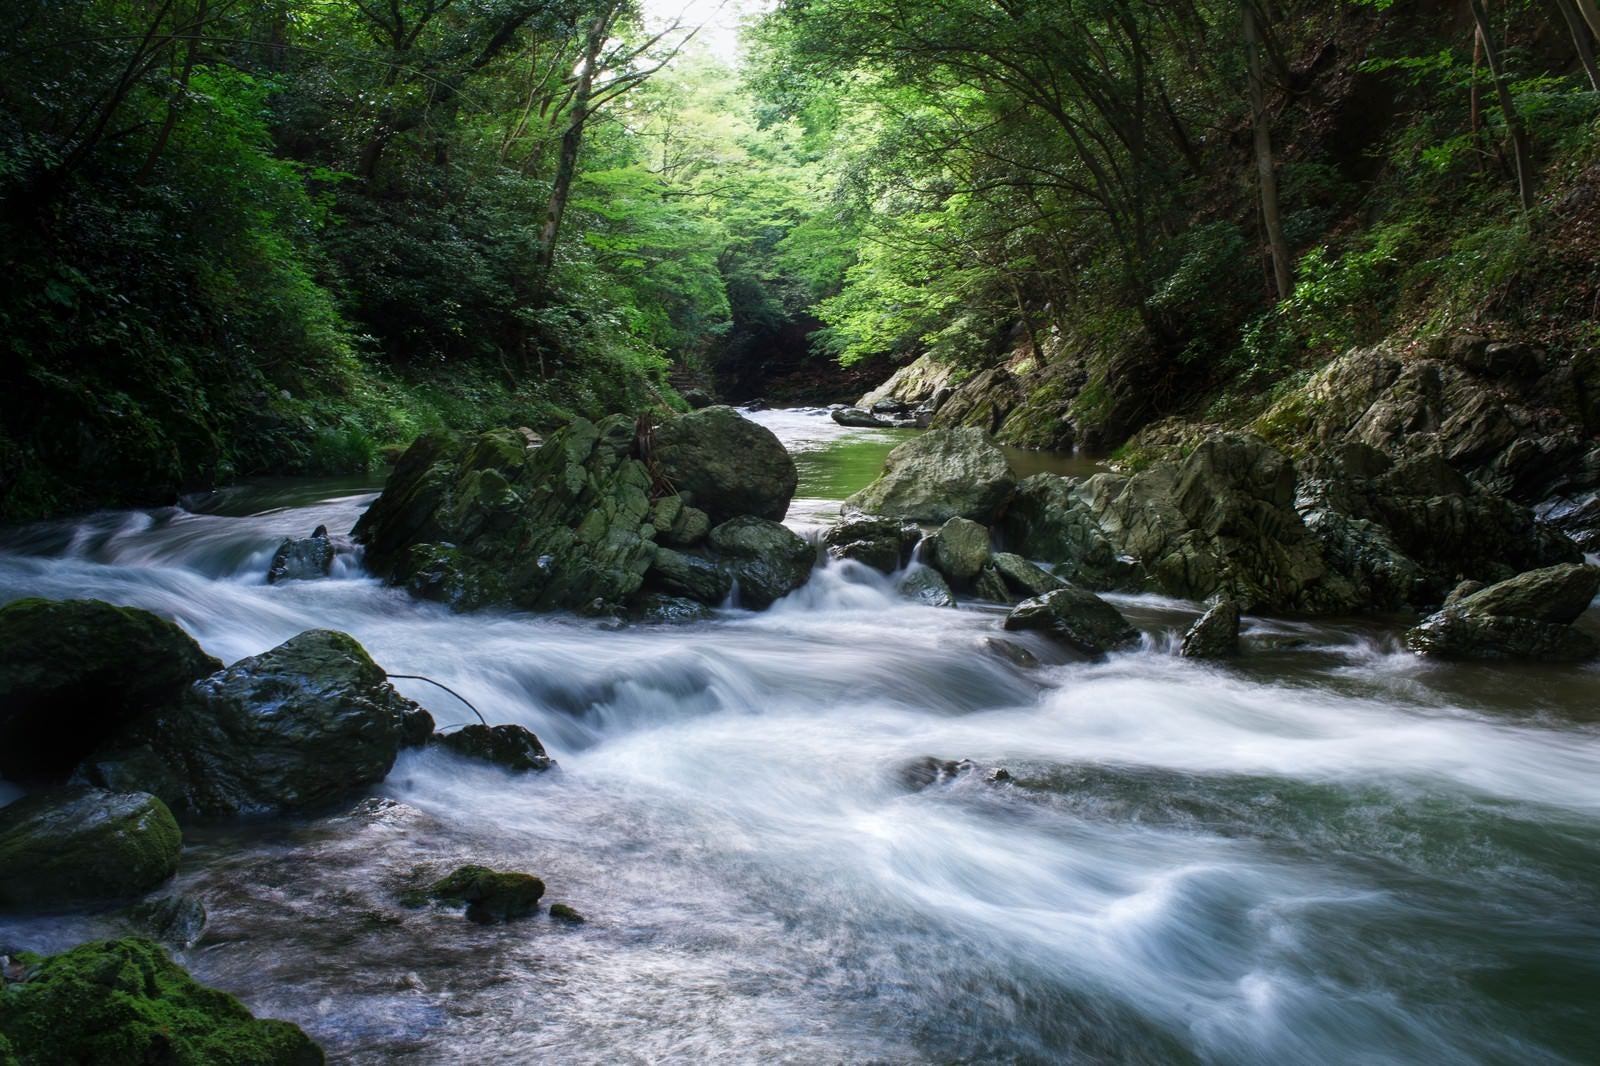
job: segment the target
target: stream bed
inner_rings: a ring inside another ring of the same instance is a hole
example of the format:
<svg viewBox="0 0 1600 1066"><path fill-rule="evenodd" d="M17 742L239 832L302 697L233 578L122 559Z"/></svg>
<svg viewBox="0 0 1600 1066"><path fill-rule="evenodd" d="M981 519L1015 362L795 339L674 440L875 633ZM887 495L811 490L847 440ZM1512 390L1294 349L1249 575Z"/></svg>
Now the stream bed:
<svg viewBox="0 0 1600 1066"><path fill-rule="evenodd" d="M460 692L492 721L526 724L560 762L559 772L518 777L435 750L407 753L367 800L322 816L191 825L174 891L200 897L211 916L203 937L176 957L202 981L237 993L254 1012L300 1023L338 1063L988 1063L1531 1064L1600 1063L1600 669L1426 664L1402 649L1399 618L1320 622L1248 619L1245 657L1224 666L1178 659L1174 646L1200 606L1156 597L1110 597L1147 635L1143 646L1096 664L1073 663L1036 635L1015 636L1041 663L1030 669L997 652L999 609L919 607L894 593L894 580L853 563L826 563L807 586L760 614L725 608L711 621L658 627L511 613L456 614L385 587L342 558L332 580L266 585L267 560L282 537L349 529L374 494L372 486L295 484L222 493L189 510L106 513L0 537L0 599L98 597L171 616L224 663L265 650L310 627L349 631L391 672L427 675ZM838 428L817 411L754 414L788 443L802 471L788 523L810 535L835 518L840 498L872 477L899 434ZM401 892L467 862L536 873L588 921L475 926L451 909L403 907ZM48 951L124 930L113 916L0 917L0 945ZM905 766L928 755L1008 769L1011 782L992 784L982 770L918 791L904 783ZM472 720L466 707L424 682L395 682L445 725Z"/></svg>

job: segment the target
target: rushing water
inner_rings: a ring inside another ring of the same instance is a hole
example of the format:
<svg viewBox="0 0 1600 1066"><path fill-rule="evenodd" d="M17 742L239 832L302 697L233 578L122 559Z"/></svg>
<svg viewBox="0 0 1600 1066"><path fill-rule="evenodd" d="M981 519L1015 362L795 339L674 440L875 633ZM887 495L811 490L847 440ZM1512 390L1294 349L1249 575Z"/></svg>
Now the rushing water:
<svg viewBox="0 0 1600 1066"><path fill-rule="evenodd" d="M1397 626L1251 620L1247 656L1229 666L1178 660L1173 644L1197 606L1145 596L1116 599L1148 635L1143 647L1098 664L1070 663L1039 638L1020 639L1043 665L1028 670L997 652L998 610L922 608L897 598L891 580L853 564L825 564L808 586L760 615L727 609L707 623L632 628L574 618L501 613L460 616L383 587L344 562L331 581L265 585L266 562L280 537L351 526L371 491L232 493L193 510L117 514L13 533L0 554L0 598L93 596L169 614L225 662L262 651L310 626L349 630L391 671L430 675L464 694L491 719L532 727L561 762L560 772L516 777L436 751L408 754L362 806L320 817L192 826L175 890L202 898L212 918L202 940L178 956L199 978L308 1029L339 1063L1586 1063L1600 1059L1600 735L1595 668L1448 667L1419 662L1400 649ZM577 928L537 919L483 928L446 909L405 909L398 894L465 861L535 872L589 920ZM760 414L795 450L804 476L790 523L812 532L900 437L838 428L817 412ZM0 942L51 950L118 929L113 917L0 919ZM981 771L912 792L899 770L929 754L1010 769L1012 783L990 784ZM470 713L430 685L397 682L447 724Z"/></svg>

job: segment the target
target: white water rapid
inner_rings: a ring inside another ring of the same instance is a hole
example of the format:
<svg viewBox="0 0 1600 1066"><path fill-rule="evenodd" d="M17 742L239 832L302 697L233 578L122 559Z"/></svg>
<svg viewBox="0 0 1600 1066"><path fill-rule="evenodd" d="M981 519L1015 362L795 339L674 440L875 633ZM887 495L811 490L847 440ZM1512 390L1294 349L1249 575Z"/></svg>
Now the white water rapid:
<svg viewBox="0 0 1600 1066"><path fill-rule="evenodd" d="M257 1013L299 1022L342 1064L895 1063L1539 1064L1600 1062L1600 673L1591 668L1434 666L1404 653L1392 624L1250 621L1247 656L1228 666L1179 660L1173 646L1198 606L1144 596L1113 599L1148 635L1143 646L1097 665L1070 662L1039 637L1017 638L1042 664L1028 669L996 651L1000 612L912 606L886 577L852 563L823 565L809 585L762 614L725 609L708 623L633 627L561 616L456 614L385 587L346 564L329 580L266 585L267 559L282 536L348 530L373 494L299 487L294 494L226 496L218 513L126 512L13 532L0 541L0 596L96 597L172 616L225 663L262 651L309 627L348 630L391 672L429 675L463 694L490 719L531 727L560 762L559 772L517 777L434 750L406 755L361 808L323 816L189 827L175 891L200 897L211 915L204 937L177 957L201 980L236 993ZM589 920L571 928L544 918L481 928L451 910L402 907L402 889L467 861L535 873ZM812 533L836 513L840 464L875 465L891 436L838 429L820 411L756 414L799 453L804 479L790 524ZM114 916L0 917L0 943L50 951L122 930ZM925 756L973 760L981 770L917 791L903 782L903 766ZM429 684L396 682L444 725L471 720L468 710ZM988 767L1006 767L1011 783L987 782Z"/></svg>

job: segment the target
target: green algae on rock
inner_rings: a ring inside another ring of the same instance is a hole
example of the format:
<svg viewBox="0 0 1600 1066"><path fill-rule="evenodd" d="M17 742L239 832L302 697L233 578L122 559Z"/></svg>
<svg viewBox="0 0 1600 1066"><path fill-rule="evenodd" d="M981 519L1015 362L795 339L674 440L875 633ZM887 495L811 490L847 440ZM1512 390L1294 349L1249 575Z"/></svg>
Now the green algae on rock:
<svg viewBox="0 0 1600 1066"><path fill-rule="evenodd" d="M448 903L466 903L466 917L480 924L508 921L534 913L545 890L544 882L536 876L518 872L502 872L478 865L464 865L436 883L429 889L432 897Z"/></svg>
<svg viewBox="0 0 1600 1066"><path fill-rule="evenodd" d="M67 1063L92 1063L103 1066L317 1066L325 1061L322 1051L299 1027L284 1021L257 1019L232 995L198 984L156 944L140 937L89 943L36 962L21 980L0 985L0 1041L7 1041L17 1066L56 1066Z"/></svg>
<svg viewBox="0 0 1600 1066"><path fill-rule="evenodd" d="M19 906L52 908L128 897L147 891L169 878L176 872L182 837L173 815L161 800L144 792L120 793L93 788L71 787L35 792L0 809L0 909Z"/></svg>

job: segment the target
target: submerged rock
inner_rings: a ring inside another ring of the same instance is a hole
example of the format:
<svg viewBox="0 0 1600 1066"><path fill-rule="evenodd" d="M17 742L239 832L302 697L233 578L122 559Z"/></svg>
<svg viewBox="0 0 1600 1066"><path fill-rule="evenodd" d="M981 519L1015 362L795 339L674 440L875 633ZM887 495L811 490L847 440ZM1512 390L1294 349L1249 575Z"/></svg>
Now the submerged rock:
<svg viewBox="0 0 1600 1066"><path fill-rule="evenodd" d="M0 608L0 776L30 783L60 783L100 743L152 710L176 705L189 685L223 666L178 626L147 611L90 600L52 601L34 598L15 601Z"/></svg>
<svg viewBox="0 0 1600 1066"><path fill-rule="evenodd" d="M1600 590L1600 567L1585 565L1560 565L1532 571L1461 597L1406 633L1406 645L1419 655L1449 659L1517 659L1551 662L1583 661L1594 657L1600 650L1591 636L1571 627Z"/></svg>
<svg viewBox="0 0 1600 1066"><path fill-rule="evenodd" d="M935 785L946 784L962 777L981 772L985 783L993 785L1011 781L1011 773L999 767L981 768L970 760L943 760L933 756L927 756L907 762L898 769L897 776L901 785L911 791L920 791Z"/></svg>
<svg viewBox="0 0 1600 1066"><path fill-rule="evenodd" d="M129 923L155 939L182 949L192 946L202 935L208 920L206 908L200 899L186 895L174 895L142 900L128 907L122 913Z"/></svg>
<svg viewBox="0 0 1600 1066"><path fill-rule="evenodd" d="M175 709L149 718L115 740L86 763L81 772L92 781L116 788L140 788L157 794L174 806L203 815L302 808L322 804L384 778L407 739L416 736L425 711L393 689L383 672L350 635L328 630L312 630L195 683Z"/></svg>
<svg viewBox="0 0 1600 1066"><path fill-rule="evenodd" d="M499 872L479 865L467 865L458 868L432 886L430 894L442 902L466 905L466 917L479 924L506 922L535 913L546 886L540 878L521 872Z"/></svg>
<svg viewBox="0 0 1600 1066"><path fill-rule="evenodd" d="M921 522L944 522L956 516L988 522L1010 496L1016 482L1003 455L982 430L971 428L931 430L893 449L886 459L882 476L843 503L845 514L864 513Z"/></svg>
<svg viewBox="0 0 1600 1066"><path fill-rule="evenodd" d="M583 924L585 920L584 916L571 906L563 903L555 903L550 905L548 912L551 919L571 925Z"/></svg>
<svg viewBox="0 0 1600 1066"><path fill-rule="evenodd" d="M1213 606L1186 632L1181 645L1179 654L1184 657L1195 658L1220 658L1235 655L1239 649L1240 613L1238 607L1233 601L1224 599Z"/></svg>
<svg viewBox="0 0 1600 1066"><path fill-rule="evenodd" d="M1098 658L1111 650L1137 642L1141 635L1113 606L1087 590L1064 588L1021 603L1010 612L1003 625L1006 630L1036 630L1044 632L1085 655Z"/></svg>
<svg viewBox="0 0 1600 1066"><path fill-rule="evenodd" d="M708 514L713 525L746 514L776 522L783 519L798 482L797 468L781 442L770 430L743 417L729 406L711 406L660 424L655 430L654 445L647 459L676 491Z"/></svg>
<svg viewBox="0 0 1600 1066"><path fill-rule="evenodd" d="M535 734L521 725L507 724L492 726L471 724L449 733L435 733L431 742L465 757L493 763L507 769L520 772L549 770L557 763L548 755Z"/></svg>
<svg viewBox="0 0 1600 1066"><path fill-rule="evenodd" d="M233 996L198 984L149 939L128 938L88 943L36 962L21 981L4 983L0 993L0 1052L7 1041L22 1066L75 1063L130 1064L158 1063L169 1066L319 1066L325 1061L320 1048L298 1027L288 1022L257 1019Z"/></svg>
<svg viewBox="0 0 1600 1066"><path fill-rule="evenodd" d="M268 569L267 580L270 585L287 580L309 580L327 576L331 571L335 550L325 526L319 526L310 537L298 540L286 538L275 552Z"/></svg>
<svg viewBox="0 0 1600 1066"><path fill-rule="evenodd" d="M147 891L174 875L181 848L181 832L168 807L152 794L112 792L95 788L69 787L33 793L0 809L0 909L20 906L54 908L128 897Z"/></svg>

